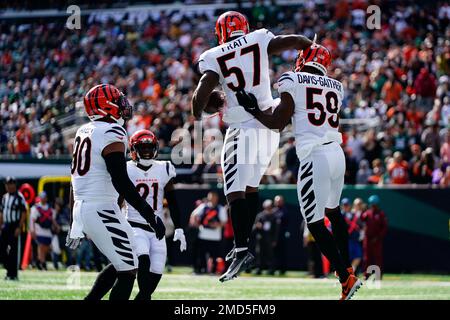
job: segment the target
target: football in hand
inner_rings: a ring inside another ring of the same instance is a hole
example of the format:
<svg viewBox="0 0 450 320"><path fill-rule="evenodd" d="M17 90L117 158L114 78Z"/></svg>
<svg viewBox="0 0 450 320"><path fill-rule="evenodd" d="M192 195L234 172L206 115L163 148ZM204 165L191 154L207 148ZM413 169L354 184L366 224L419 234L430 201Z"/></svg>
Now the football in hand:
<svg viewBox="0 0 450 320"><path fill-rule="evenodd" d="M225 95L222 91L214 90L211 94L209 98L208 102L204 110L205 113L209 114L213 114L219 112L224 105L225 101Z"/></svg>

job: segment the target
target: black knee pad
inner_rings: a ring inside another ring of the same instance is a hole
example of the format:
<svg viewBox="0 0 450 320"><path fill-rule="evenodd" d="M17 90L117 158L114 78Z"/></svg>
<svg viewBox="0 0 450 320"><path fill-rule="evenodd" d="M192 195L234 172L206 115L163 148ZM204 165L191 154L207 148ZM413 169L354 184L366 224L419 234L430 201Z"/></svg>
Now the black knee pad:
<svg viewBox="0 0 450 320"><path fill-rule="evenodd" d="M138 257L138 270L141 271L149 271L150 269L150 259L149 255L142 255Z"/></svg>

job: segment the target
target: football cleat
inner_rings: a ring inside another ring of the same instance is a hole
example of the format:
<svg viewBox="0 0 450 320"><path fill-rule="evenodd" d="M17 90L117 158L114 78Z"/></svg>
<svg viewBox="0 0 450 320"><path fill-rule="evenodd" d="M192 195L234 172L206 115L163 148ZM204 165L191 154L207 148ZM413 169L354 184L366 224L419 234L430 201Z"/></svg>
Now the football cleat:
<svg viewBox="0 0 450 320"><path fill-rule="evenodd" d="M362 286L362 282L355 276L351 274L344 283L341 284L342 286L341 300L350 300L356 291Z"/></svg>
<svg viewBox="0 0 450 320"><path fill-rule="evenodd" d="M348 267L347 270L347 272L351 275L355 275L353 267ZM339 278L339 275L337 271L334 272L336 278Z"/></svg>
<svg viewBox="0 0 450 320"><path fill-rule="evenodd" d="M233 257L234 259L236 255L235 248L235 244L233 247L228 253L225 258L225 261L228 261L233 259Z"/></svg>
<svg viewBox="0 0 450 320"><path fill-rule="evenodd" d="M246 252L248 253L243 257L239 259L236 254L233 260L226 273L223 274L219 279L220 282L223 282L231 280L237 277L241 272L246 270L250 268L255 258L254 257L250 252Z"/></svg>

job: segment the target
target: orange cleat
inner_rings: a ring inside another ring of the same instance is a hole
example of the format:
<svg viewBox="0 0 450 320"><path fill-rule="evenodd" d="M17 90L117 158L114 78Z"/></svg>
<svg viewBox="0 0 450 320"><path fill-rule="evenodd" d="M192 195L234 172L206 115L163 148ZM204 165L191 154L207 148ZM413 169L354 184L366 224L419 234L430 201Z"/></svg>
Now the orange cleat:
<svg viewBox="0 0 450 320"><path fill-rule="evenodd" d="M355 275L353 267L348 267L347 270L347 272L351 275ZM338 272L336 270L334 273L336 278L339 278Z"/></svg>
<svg viewBox="0 0 450 320"><path fill-rule="evenodd" d="M350 274L350 275L345 282L341 284L342 286L342 292L340 301L341 300L350 300L356 291L362 286L362 282L357 277L352 274Z"/></svg>

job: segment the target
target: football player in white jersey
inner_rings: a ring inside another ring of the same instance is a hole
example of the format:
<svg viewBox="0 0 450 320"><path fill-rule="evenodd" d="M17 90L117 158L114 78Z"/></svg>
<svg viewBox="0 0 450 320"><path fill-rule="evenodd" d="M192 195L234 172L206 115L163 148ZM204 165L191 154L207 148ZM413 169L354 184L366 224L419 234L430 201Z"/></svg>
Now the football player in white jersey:
<svg viewBox="0 0 450 320"><path fill-rule="evenodd" d="M223 114L223 119L229 126L225 138L221 158L224 180L224 191L229 205L234 233L235 248L227 257L234 258L227 271L218 279L223 282L232 279L252 264L254 257L248 250L248 239L259 208L258 188L262 177L279 145L279 133L267 129L241 106L236 99L236 91L243 90L251 92L257 97L260 110L265 111L276 106L277 102L272 98L269 74L269 56L291 49L307 49L313 42L303 36L293 35L275 36L265 28L250 32L248 22L245 16L235 11L230 11L221 15L216 22L216 33L219 45L201 54L198 63L199 71L203 74L194 93L192 101L192 113L198 119L207 105L211 92L220 84L226 95L227 105Z"/></svg>
<svg viewBox="0 0 450 320"><path fill-rule="evenodd" d="M161 219L155 215L151 206L141 197L128 177L126 164L127 134L122 124L132 116L132 108L124 94L112 85L103 84L93 87L84 98L84 107L91 121L78 129L75 138L72 164L71 169L71 196L72 222L66 245L73 249L77 247L85 234L90 238L99 249L111 262L99 275L91 291L85 299L100 299L112 287L110 299L128 299L131 293L136 275L137 261L132 228L120 210L118 203L119 194L137 210L156 233L157 238L162 239L165 232L165 228Z"/></svg>
<svg viewBox="0 0 450 320"><path fill-rule="evenodd" d="M186 250L186 241L183 229L180 226L180 213L175 195L173 179L176 175L175 169L171 161L161 161L155 160L158 152L158 139L150 130L139 130L133 134L130 140L130 148L132 160L127 163L128 174L136 189L152 208L157 216L163 219L163 201L166 197L175 229L173 241L180 240L180 251ZM139 292L135 300L146 300L150 299L160 280L166 263L167 252L165 239L158 239L153 231L136 209L135 209L127 201L122 209L133 229L136 246L136 254L138 258L138 272L137 276Z"/></svg>
<svg viewBox="0 0 450 320"><path fill-rule="evenodd" d="M278 89L281 98L280 103L272 114L264 113L259 110L257 98L252 94L241 90L237 94L238 101L245 109L270 129L283 130L288 123L292 120L295 135L297 155L300 161L300 167L297 186L300 208L308 228L322 252L333 265L342 285L341 299L349 300L362 284L360 280L355 277L348 255L348 237L347 226L340 211L339 202L344 183L345 165L345 158L341 146L342 136L339 130L339 113L342 103L344 92L342 83L334 79L327 77L327 69L331 63L331 55L327 48L320 45L315 44L299 53L296 62L295 72L288 72L283 74L278 81ZM324 219L325 214L332 224L332 233L325 227Z"/></svg>

